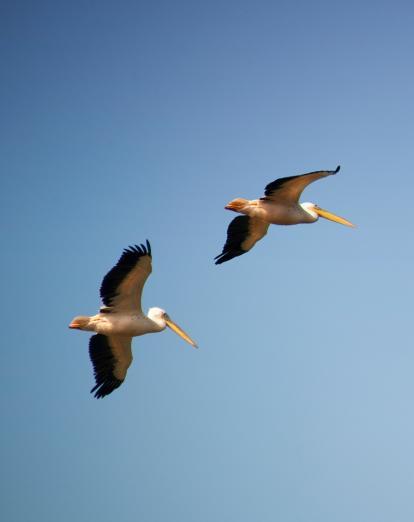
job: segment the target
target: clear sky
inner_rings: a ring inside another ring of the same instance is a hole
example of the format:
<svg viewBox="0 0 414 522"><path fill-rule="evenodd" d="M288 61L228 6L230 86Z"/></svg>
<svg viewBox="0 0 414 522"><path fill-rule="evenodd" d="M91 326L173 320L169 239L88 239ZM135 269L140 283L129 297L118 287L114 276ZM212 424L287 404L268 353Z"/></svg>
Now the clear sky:
<svg viewBox="0 0 414 522"><path fill-rule="evenodd" d="M3 296L2 303L2 348L1 511L6 522L217 522L412 522L414 518L414 396L412 195L413 181L413 14L412 2L197 1L4 2L0 3L1 207ZM94 382L88 355L88 334L67 329L72 316L97 312L101 279L117 260L124 246L151 240L154 270L144 292L144 307L161 306L200 343L195 351L170 331L134 339L134 363L122 388L99 402L88 393ZM234 197L256 198L273 179L320 169L332 169L341 164L340 174L309 186L304 197L357 223L355 231L327 221L293 227L275 227L249 254L217 267L212 260L221 250L232 214L223 208Z"/></svg>

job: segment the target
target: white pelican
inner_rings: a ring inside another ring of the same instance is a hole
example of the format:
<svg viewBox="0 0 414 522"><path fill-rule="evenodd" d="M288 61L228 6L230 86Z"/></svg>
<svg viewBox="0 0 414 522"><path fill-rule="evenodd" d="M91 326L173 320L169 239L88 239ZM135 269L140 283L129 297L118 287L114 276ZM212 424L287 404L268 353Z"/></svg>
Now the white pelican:
<svg viewBox="0 0 414 522"><path fill-rule="evenodd" d="M227 231L227 239L221 254L215 257L216 264L220 264L249 251L266 234L270 224L291 225L302 223L312 223L322 217L350 227L355 226L345 219L325 210L311 202L299 203L299 199L306 186L319 179L337 173L340 169L340 165L333 171L317 171L295 176L277 179L265 187L265 197L250 201L242 198L238 198L230 202L225 208L245 215L236 217L230 224Z"/></svg>
<svg viewBox="0 0 414 522"><path fill-rule="evenodd" d="M74 317L68 328L97 332L90 338L89 347L89 352L94 371L96 384L91 392L95 392L95 398L101 398L111 393L122 384L132 360L131 342L133 337L164 330L168 326L196 349L196 343L174 322L164 310L155 307L148 310L148 317L144 315L141 309L141 297L144 285L152 270L151 248L147 239L146 244L131 246L124 250L116 265L107 273L102 282L100 290L100 295L104 305L98 314L92 317L82 316Z"/></svg>

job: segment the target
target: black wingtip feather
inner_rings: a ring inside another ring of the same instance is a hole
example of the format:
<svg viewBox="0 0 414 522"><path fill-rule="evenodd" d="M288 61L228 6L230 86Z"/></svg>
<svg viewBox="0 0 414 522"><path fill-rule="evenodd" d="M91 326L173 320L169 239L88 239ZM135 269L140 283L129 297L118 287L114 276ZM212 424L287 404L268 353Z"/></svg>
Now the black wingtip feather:
<svg viewBox="0 0 414 522"><path fill-rule="evenodd" d="M89 343L89 354L94 370L96 385L91 389L91 393L95 392L94 396L98 399L110 394L122 384L123 380L117 379L113 373L116 361L113 355L106 336L101 334L96 334L91 337Z"/></svg>
<svg viewBox="0 0 414 522"><path fill-rule="evenodd" d="M215 262L216 266L217 265L221 264L246 253L246 251L242 250L237 250L239 251L235 251L223 253L219 255L214 258Z"/></svg>
<svg viewBox="0 0 414 522"><path fill-rule="evenodd" d="M249 231L249 216L242 215L244 216L239 216L232 220L228 226L226 242L221 253L214 258L216 266L237 257L246 253L247 251L242 249L241 245L248 235Z"/></svg>
<svg viewBox="0 0 414 522"><path fill-rule="evenodd" d="M100 290L100 295L105 306L111 306L112 300L117 294L117 289L119 285L129 272L133 270L140 258L147 255L151 257L151 247L149 241L146 239L146 247L144 244L138 245L131 245L124 249L123 252L116 265L107 273L102 282Z"/></svg>
<svg viewBox="0 0 414 522"><path fill-rule="evenodd" d="M265 196L260 198L262 200L266 200L267 196L271 196L276 190L280 189L287 183L292 180L296 178L301 178L301 177L310 175L321 171L315 171L304 174L286 177L277 179L270 183L265 187ZM331 174L336 174L341 169L339 164L336 169L328 171L323 171Z"/></svg>

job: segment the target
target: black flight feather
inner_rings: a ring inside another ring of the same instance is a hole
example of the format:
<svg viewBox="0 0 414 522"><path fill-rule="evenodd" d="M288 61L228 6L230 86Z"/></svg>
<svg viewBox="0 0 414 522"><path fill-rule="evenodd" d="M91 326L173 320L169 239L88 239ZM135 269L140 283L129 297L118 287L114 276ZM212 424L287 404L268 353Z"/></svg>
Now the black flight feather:
<svg viewBox="0 0 414 522"><path fill-rule="evenodd" d="M93 395L97 398L102 398L111 393L121 385L123 381L116 378L113 373L116 364L116 360L112 353L107 336L100 334L96 334L90 338L89 347L89 354L94 370L95 380L96 384L92 389L90 393L97 392Z"/></svg>
<svg viewBox="0 0 414 522"><path fill-rule="evenodd" d="M241 245L247 237L249 233L249 216L242 215L235 218L229 225L227 232L227 239L221 254L220 254L214 258L216 260L215 264L220 264L230 260L238 256L245 254L247 251L242 249Z"/></svg>
<svg viewBox="0 0 414 522"><path fill-rule="evenodd" d="M145 244L130 246L124 250L116 265L107 273L102 282L100 290L100 295L104 305L110 307L112 303L112 299L116 296L118 287L129 272L133 270L140 258L147 255L151 257L151 247L149 242L147 239Z"/></svg>
<svg viewBox="0 0 414 522"><path fill-rule="evenodd" d="M299 175L281 178L277 179L269 184L265 187L265 197L259 198L263 200L266 199L266 196L270 196L277 190L283 187L283 185L292 180L298 178L311 175L322 171L314 171L308 173ZM334 171L325 171L330 173L335 174L340 170L339 164Z"/></svg>

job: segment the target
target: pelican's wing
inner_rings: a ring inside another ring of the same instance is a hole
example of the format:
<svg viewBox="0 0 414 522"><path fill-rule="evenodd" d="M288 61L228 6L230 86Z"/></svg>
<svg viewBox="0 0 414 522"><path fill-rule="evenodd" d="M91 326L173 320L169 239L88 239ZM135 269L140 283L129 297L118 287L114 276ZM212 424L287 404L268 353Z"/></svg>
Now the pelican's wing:
<svg viewBox="0 0 414 522"><path fill-rule="evenodd" d="M90 338L89 347L89 352L94 371L96 385L92 388L91 393L95 392L94 396L99 399L110 394L122 384L126 376L127 370L132 362L131 337L121 336L107 336L100 334L96 334Z"/></svg>
<svg viewBox="0 0 414 522"><path fill-rule="evenodd" d="M301 175L282 178L277 179L265 187L265 196L260 199L264 200L268 200L277 202L281 201L285 202L297 203L303 190L311 183L319 179L336 174L340 169L340 165L333 171L316 171Z"/></svg>
<svg viewBox="0 0 414 522"><path fill-rule="evenodd" d="M256 242L266 235L269 225L270 224L258 219L244 215L235 218L229 225L227 232L227 239L221 254L215 257L216 264L220 264L240 255L244 254L252 248Z"/></svg>
<svg viewBox="0 0 414 522"><path fill-rule="evenodd" d="M101 312L122 311L133 311L139 313L141 312L141 297L143 288L146 281L152 270L151 248L147 239L146 246L142 244L128 247L123 253L115 266L107 273L102 282L100 290L100 294L105 307L101 308Z"/></svg>

